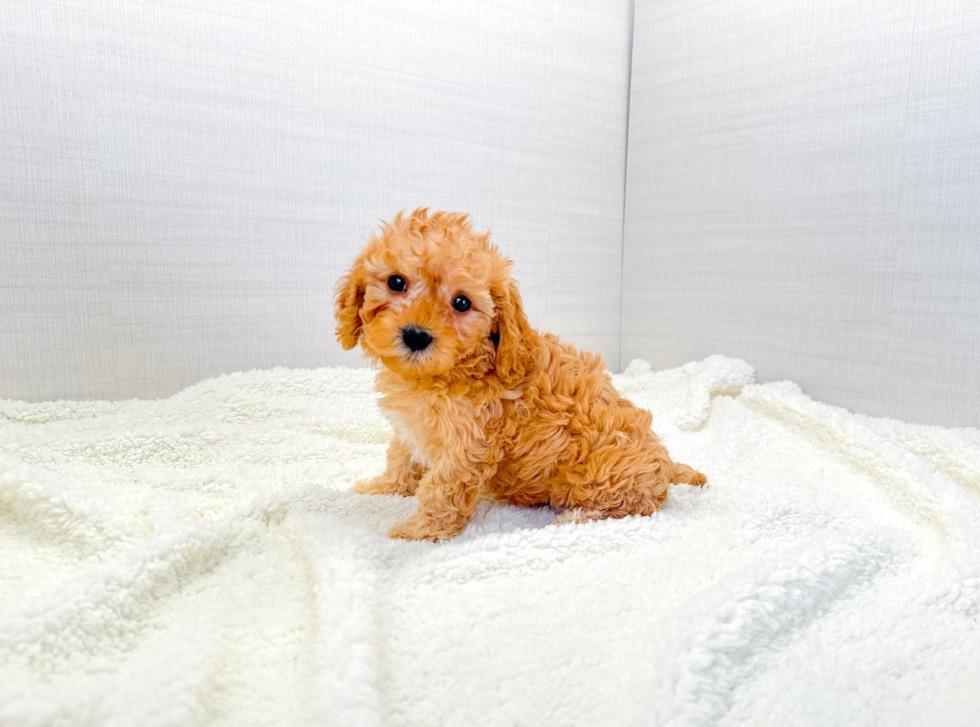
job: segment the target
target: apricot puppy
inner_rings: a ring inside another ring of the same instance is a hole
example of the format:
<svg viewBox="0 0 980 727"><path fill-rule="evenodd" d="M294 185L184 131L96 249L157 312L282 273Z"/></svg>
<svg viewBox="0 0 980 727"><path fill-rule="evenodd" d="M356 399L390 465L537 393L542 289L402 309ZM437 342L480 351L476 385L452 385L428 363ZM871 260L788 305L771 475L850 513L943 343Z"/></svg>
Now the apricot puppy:
<svg viewBox="0 0 980 727"><path fill-rule="evenodd" d="M557 520L582 520L652 513L666 501L669 483L705 484L705 476L686 465L674 462L651 429L652 415L617 395L600 355L579 352L550 334L535 332L525 317L517 285L509 275L512 264L489 243L489 234L473 232L466 215L418 209L407 215L400 213L374 236L336 287L336 335L346 350L360 344L366 356L381 365L376 381L380 406L394 430L383 475L354 485L357 493L416 495L419 511L390 530L392 538L446 540L462 532L478 502L485 496L524 506L547 505L562 511Z"/></svg>

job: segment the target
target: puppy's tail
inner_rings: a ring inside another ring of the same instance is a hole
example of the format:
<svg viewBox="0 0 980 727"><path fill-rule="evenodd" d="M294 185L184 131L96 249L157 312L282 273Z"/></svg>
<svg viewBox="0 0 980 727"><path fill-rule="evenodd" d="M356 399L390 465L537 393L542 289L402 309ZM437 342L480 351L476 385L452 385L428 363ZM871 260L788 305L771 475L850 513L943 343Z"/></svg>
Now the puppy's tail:
<svg viewBox="0 0 980 727"><path fill-rule="evenodd" d="M671 483L680 483L701 486L707 483L707 479L705 475L684 464L673 462L673 473L671 479Z"/></svg>

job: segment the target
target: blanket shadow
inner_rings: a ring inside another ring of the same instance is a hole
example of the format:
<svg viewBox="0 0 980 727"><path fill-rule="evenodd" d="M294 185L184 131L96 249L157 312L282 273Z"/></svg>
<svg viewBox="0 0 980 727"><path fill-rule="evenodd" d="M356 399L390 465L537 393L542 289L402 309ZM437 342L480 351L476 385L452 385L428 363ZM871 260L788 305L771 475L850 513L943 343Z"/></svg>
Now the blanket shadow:
<svg viewBox="0 0 980 727"><path fill-rule="evenodd" d="M387 540L388 529L417 511L417 498L382 495L365 495L344 490L331 500L330 509L350 527L363 532L369 532ZM524 530L536 530L551 524L558 513L550 507L521 507L499 502L484 501L477 508L465 531L451 540L453 542L466 541L492 533L506 533Z"/></svg>
<svg viewBox="0 0 980 727"><path fill-rule="evenodd" d="M465 531L454 540L468 540L492 533L506 533L541 529L552 523L558 512L548 506L522 507L496 501L484 501L478 507Z"/></svg>

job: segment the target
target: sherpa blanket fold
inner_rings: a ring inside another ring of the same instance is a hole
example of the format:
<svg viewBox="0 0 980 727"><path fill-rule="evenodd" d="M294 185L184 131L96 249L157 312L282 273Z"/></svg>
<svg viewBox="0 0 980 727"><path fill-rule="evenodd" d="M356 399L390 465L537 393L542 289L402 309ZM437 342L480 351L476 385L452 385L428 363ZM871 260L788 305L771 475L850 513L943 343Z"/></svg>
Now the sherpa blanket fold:
<svg viewBox="0 0 980 727"><path fill-rule="evenodd" d="M652 516L553 526L553 511L484 503L464 534L444 544L391 541L385 531L414 510L414 499L361 496L347 491L355 479L381 471L389 430L377 408L368 369L275 370L220 376L161 401L23 403L0 401L0 726L17 725L591 725L977 725L980 717L980 431L924 427L858 416L811 400L791 383L757 385L744 361L715 357L662 372L638 360L614 380L622 394L654 413L654 427L676 458L708 474L708 487L673 486L667 506Z"/></svg>

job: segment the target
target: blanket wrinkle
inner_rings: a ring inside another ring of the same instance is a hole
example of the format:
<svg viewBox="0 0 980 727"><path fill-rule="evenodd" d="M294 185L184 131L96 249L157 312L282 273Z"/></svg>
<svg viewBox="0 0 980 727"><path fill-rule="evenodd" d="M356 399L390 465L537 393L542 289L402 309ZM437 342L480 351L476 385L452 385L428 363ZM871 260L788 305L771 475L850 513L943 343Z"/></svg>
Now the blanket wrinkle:
<svg viewBox="0 0 980 727"><path fill-rule="evenodd" d="M388 540L388 527L414 512L414 498L357 496L352 482L381 470L390 429L377 408L370 369L266 370L219 376L158 401L0 403L0 726L57 725L394 725L651 725L973 725L980 707L980 461L980 431L921 426L857 415L813 400L791 382L757 384L752 366L737 359L713 356L665 371L635 360L614 381L621 394L654 413L654 428L675 456L708 474L706 488L673 487L666 505L652 516L555 526L553 510L484 502L463 534L445 544Z"/></svg>
<svg viewBox="0 0 980 727"><path fill-rule="evenodd" d="M686 624L680 625L672 644L659 660L660 677L655 687L648 724L661 726L676 725L715 725L729 707L734 689L768 651L778 647L784 639L803 633L808 623L828 612L836 601L856 589L870 585L875 575L891 558L891 546L886 540L864 533L854 533L835 542L829 542L781 558L761 569L757 576L744 576L721 588L710 589L719 592L715 603L697 608ZM706 593L700 600L711 600Z"/></svg>

